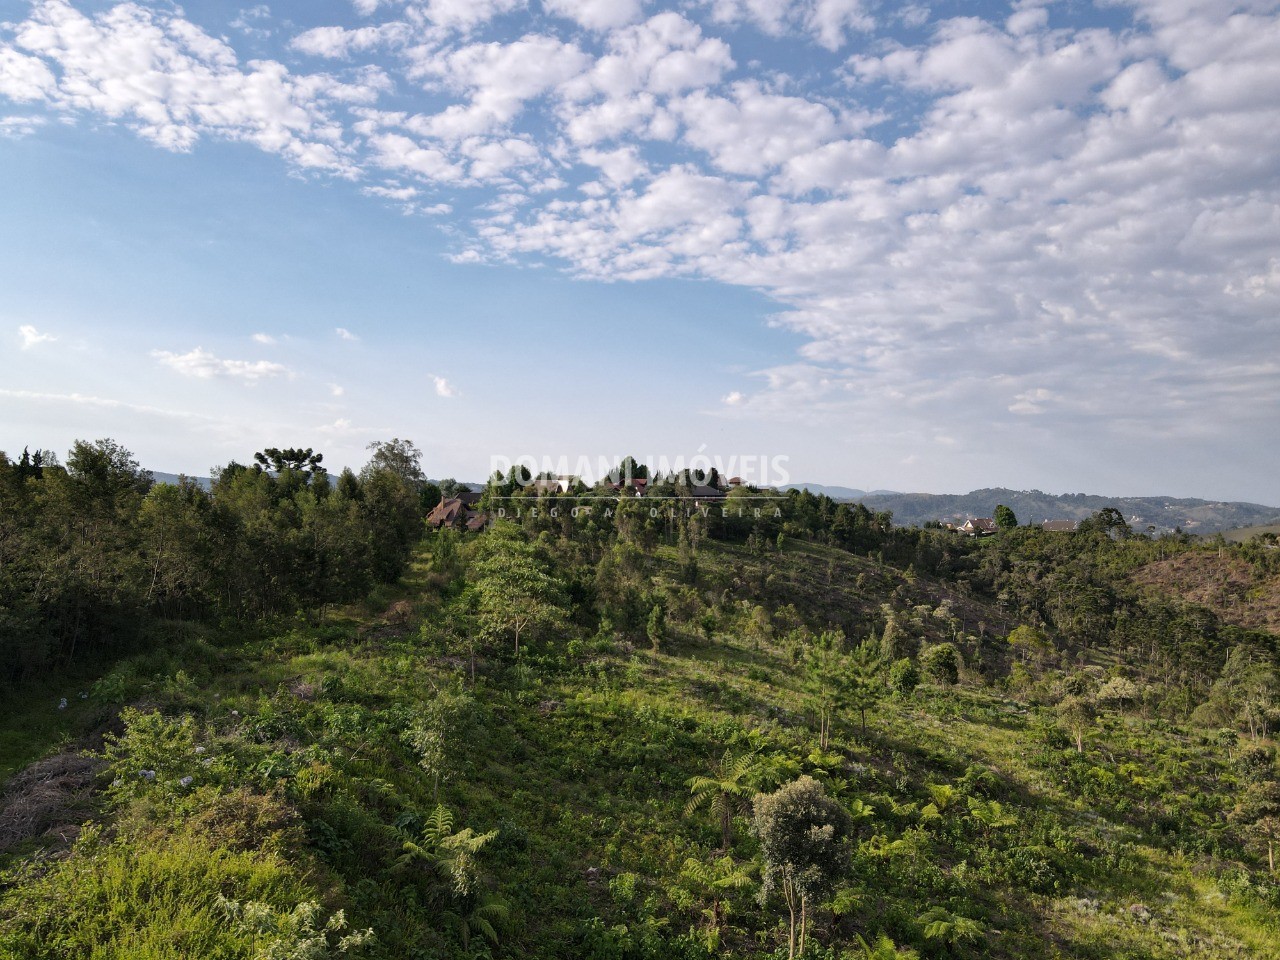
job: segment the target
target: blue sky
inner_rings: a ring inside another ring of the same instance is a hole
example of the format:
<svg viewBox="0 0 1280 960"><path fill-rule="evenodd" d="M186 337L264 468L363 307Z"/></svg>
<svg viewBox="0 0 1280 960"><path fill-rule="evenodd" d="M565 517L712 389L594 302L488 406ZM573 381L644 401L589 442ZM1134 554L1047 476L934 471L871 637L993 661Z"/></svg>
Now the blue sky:
<svg viewBox="0 0 1280 960"><path fill-rule="evenodd" d="M333 466L362 464L368 441L407 436L422 446L429 474L481 478L495 455L784 457L791 480L944 492L987 486L1280 501L1280 4L1263 0L886 4L859 0L363 0L268 4L0 0L0 449L67 448L75 437L115 437L154 469L197 473L270 445L314 445Z"/></svg>

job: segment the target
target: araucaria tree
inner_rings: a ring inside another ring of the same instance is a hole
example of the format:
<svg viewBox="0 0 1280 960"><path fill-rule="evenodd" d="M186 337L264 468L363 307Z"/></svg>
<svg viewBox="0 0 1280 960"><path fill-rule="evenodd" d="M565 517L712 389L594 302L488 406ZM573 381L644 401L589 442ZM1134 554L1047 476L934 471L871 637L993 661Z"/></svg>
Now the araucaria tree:
<svg viewBox="0 0 1280 960"><path fill-rule="evenodd" d="M772 793L755 797L753 826L760 843L763 862L762 903L775 893L781 896L789 912L789 960L804 951L809 917L813 906L829 894L850 861L849 841L853 825L849 815L840 804L827 796L822 785L811 777L804 776Z"/></svg>

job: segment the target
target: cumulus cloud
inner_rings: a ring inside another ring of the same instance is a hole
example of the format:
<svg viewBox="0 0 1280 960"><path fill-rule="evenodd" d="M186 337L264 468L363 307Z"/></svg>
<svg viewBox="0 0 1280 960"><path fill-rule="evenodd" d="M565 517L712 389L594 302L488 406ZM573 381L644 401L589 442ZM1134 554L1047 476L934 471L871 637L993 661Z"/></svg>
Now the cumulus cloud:
<svg viewBox="0 0 1280 960"><path fill-rule="evenodd" d="M267 333L260 332L252 334L251 339L255 342L264 345L273 345L277 343L277 338Z"/></svg>
<svg viewBox="0 0 1280 960"><path fill-rule="evenodd" d="M335 26L328 26L313 28L295 36L289 43L293 49L312 56L334 59L347 59L354 53L365 52L407 41L412 35L408 24L401 22L392 22L386 24L349 29Z"/></svg>
<svg viewBox="0 0 1280 960"><path fill-rule="evenodd" d="M0 50L0 94L11 100L21 103L47 99L56 91L57 81L47 64L37 57L27 55L7 45L1 45Z"/></svg>
<svg viewBox="0 0 1280 960"><path fill-rule="evenodd" d="M263 40L271 36L274 31L270 26L271 14L270 8L265 4L258 4L251 7L241 9L235 19L231 21L230 26L255 39Z"/></svg>
<svg viewBox="0 0 1280 960"><path fill-rule="evenodd" d="M1044 413L1045 403L1053 398L1052 392L1041 387L1018 394L1008 408L1010 412L1023 415Z"/></svg>
<svg viewBox="0 0 1280 960"><path fill-rule="evenodd" d="M606 30L622 26L633 22L640 17L643 7L643 0L543 0L543 7L548 13L575 21L582 26L592 30Z"/></svg>
<svg viewBox="0 0 1280 960"><path fill-rule="evenodd" d="M828 50L837 50L845 44L850 34L870 31L874 26L874 20L869 13L864 0L701 0L711 11L714 18L721 23L750 24L770 36L798 33L808 34Z"/></svg>
<svg viewBox="0 0 1280 960"><path fill-rule="evenodd" d="M433 376L434 387L436 395L443 398L457 398L459 394L456 389L446 378L438 376Z"/></svg>
<svg viewBox="0 0 1280 960"><path fill-rule="evenodd" d="M888 424L919 446L935 445L939 424L963 415L989 432L1055 429L1159 436L1227 420L1243 389L1255 410L1280 415L1280 381L1254 360L1280 352L1275 310L1280 290L1280 17L1273 4L1129 0L1100 19L1085 7L1018 2L994 19L847 0L543 1L542 14L519 0L353 0L367 23L310 30L293 39L293 53L327 58L338 73L301 74L272 61L249 60L176 14L122 3L89 17L65 0L39 0L24 21L0 28L0 96L55 114L105 116L171 149L190 149L206 136L247 142L303 165L361 178L364 194L415 213L451 214L454 263L558 261L576 275L610 281L691 276L759 290L781 304L773 322L803 339L797 356L780 356L748 397L734 390L721 405L781 419L856 415Z"/></svg>
<svg viewBox="0 0 1280 960"><path fill-rule="evenodd" d="M810 152L839 136L839 120L827 106L798 97L781 96L764 92L757 82L735 83L731 97L712 96L702 91L682 99L673 109L686 125L685 141L707 154L713 164L730 173L759 176L793 158Z"/></svg>
<svg viewBox="0 0 1280 960"><path fill-rule="evenodd" d="M253 361L222 359L199 346L185 354L177 354L166 351L153 351L151 355L163 364L184 376L199 379L228 378L254 382L264 379L290 374L289 369L281 364L264 360Z"/></svg>
<svg viewBox="0 0 1280 960"><path fill-rule="evenodd" d="M43 343L52 342L58 340L55 336L39 332L33 325L25 324L18 327L21 349L26 350Z"/></svg>
<svg viewBox="0 0 1280 960"><path fill-rule="evenodd" d="M461 180L465 174L463 167L452 160L444 150L420 142L401 134L385 133L371 138L370 144L373 149L372 162L383 169L416 175L429 181L448 182Z"/></svg>
<svg viewBox="0 0 1280 960"><path fill-rule="evenodd" d="M0 137L17 140L32 135L46 123L45 118L38 116L16 116L0 116Z"/></svg>
<svg viewBox="0 0 1280 960"><path fill-rule="evenodd" d="M418 7L428 21L439 26L456 30L468 31L487 23L497 17L520 9L526 6L526 0L428 0Z"/></svg>
<svg viewBox="0 0 1280 960"><path fill-rule="evenodd" d="M29 18L16 25L13 43L0 45L0 93L20 101L42 100L58 112L99 114L126 123L144 137L170 150L190 150L204 135L247 143L283 156L296 166L350 175L354 172L342 125L332 114L332 104L364 101L377 95L375 83L346 84L326 75L293 76L281 63L254 60L242 67L233 48L178 16L123 2L91 18L63 0L41 0L33 5Z"/></svg>
<svg viewBox="0 0 1280 960"><path fill-rule="evenodd" d="M347 329L342 327L339 327L334 329L336 334L341 340L355 342L361 338Z"/></svg>
<svg viewBox="0 0 1280 960"><path fill-rule="evenodd" d="M452 140L492 133L505 128L522 110L526 102L542 95L580 73L591 60L573 43L534 33L510 43L496 42L463 46L443 56L432 52L417 63L414 73L421 78L466 96L468 102L450 107L440 114L415 117L410 128L420 134Z"/></svg>
<svg viewBox="0 0 1280 960"><path fill-rule="evenodd" d="M421 191L411 186L371 186L363 188L362 192L366 195L394 201L406 202L414 199L419 196Z"/></svg>

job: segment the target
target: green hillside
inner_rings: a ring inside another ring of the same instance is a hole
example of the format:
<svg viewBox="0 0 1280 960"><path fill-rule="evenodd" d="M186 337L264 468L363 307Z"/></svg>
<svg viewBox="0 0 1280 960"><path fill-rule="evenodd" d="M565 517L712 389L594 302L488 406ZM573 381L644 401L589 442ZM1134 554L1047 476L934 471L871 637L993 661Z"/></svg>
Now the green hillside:
<svg viewBox="0 0 1280 960"><path fill-rule="evenodd" d="M1206 535L1254 524L1273 523L1280 515L1280 508L1251 503L1210 501L1192 498L1152 497L1112 497L1084 494L1051 494L1036 490L1015 490L1004 488L988 488L961 494L894 493L867 495L859 499L870 509L892 511L896 522L905 525L922 525L931 521L993 516L997 504L1009 505L1023 523L1060 519L1081 520L1106 507L1118 508L1136 530L1145 530L1149 527L1158 533L1179 529L1198 534Z"/></svg>
<svg viewBox="0 0 1280 960"><path fill-rule="evenodd" d="M677 510L680 500L595 500L516 496L521 518L473 535L431 531L353 601L310 606L296 599L330 582L329 553L382 528L367 503L380 481L372 470L321 495L297 477L229 473L205 491L186 489L193 525L207 510L246 558L320 540L286 534L321 516L348 518L294 588L297 607L238 615L165 617L137 593L140 630L100 637L91 655L32 660L42 598L6 580L8 610L27 595L29 644L3 650L12 683L0 719L0 766L9 774L0 803L0 957L39 958L509 957L638 960L770 957L1231 958L1280 956L1280 892L1267 852L1280 833L1280 781L1270 734L1280 716L1273 634L1237 626L1133 576L1163 558L1210 552L1189 538L1130 537L1103 515L1072 536L1016 528L984 541L890 527L885 517L797 492L753 512ZM39 513L22 569L53 569L59 556L36 549L62 495L85 481L71 473L22 480L25 509ZM118 560L117 603L129 594L128 550L151 550L123 535L100 541ZM125 532L153 494L116 487ZM1270 576L1270 552L1225 547L1235 561ZM193 611L176 583L166 608ZM257 526L233 524L251 502Z"/></svg>
<svg viewBox="0 0 1280 960"><path fill-rule="evenodd" d="M1244 543L1256 537L1269 534L1280 537L1280 523L1271 523L1256 526L1236 528L1224 532L1223 536L1227 540L1234 543Z"/></svg>

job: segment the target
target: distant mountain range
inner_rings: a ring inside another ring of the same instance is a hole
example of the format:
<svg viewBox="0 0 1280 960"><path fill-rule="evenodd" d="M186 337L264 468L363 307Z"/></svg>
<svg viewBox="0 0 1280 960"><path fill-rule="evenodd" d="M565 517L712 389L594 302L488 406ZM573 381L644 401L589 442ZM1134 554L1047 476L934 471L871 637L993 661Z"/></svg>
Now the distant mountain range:
<svg viewBox="0 0 1280 960"><path fill-rule="evenodd" d="M157 483L176 485L183 475L176 474L152 470L151 473L154 480ZM188 476L187 479L191 481L204 490L209 490L211 486L211 480L207 477L192 477Z"/></svg>
<svg viewBox="0 0 1280 960"><path fill-rule="evenodd" d="M1152 526L1160 533L1178 528L1191 533L1208 534L1280 520L1280 507L1240 502L1220 502L1189 498L1151 497L1111 497L1083 494L1054 495L1037 490L1023 491L1000 488L989 488L956 495L913 493L871 494L855 498L874 511L891 510L895 525L914 526L933 520L962 520L972 517L992 517L998 503L1013 509L1021 525L1057 519L1083 519L1105 507L1116 507L1135 530L1145 531Z"/></svg>
<svg viewBox="0 0 1280 960"><path fill-rule="evenodd" d="M151 470L154 481L158 483L176 485L182 475ZM211 489L211 479L207 477L186 477L204 490ZM462 485L474 491L482 491L485 487L485 483L463 483ZM337 484L338 474L330 473L329 477L331 484ZM442 480L428 480L429 483L439 484Z"/></svg>
<svg viewBox="0 0 1280 960"><path fill-rule="evenodd" d="M896 491L884 490L876 490L870 491L840 486L833 486L807 482L784 485L781 490L806 489L816 495L824 495L839 500L860 500L869 496L889 496L898 495Z"/></svg>
<svg viewBox="0 0 1280 960"><path fill-rule="evenodd" d="M874 511L891 510L895 526L919 526L929 521L961 521L973 517L992 517L998 503L1013 509L1021 525L1057 519L1083 520L1104 507L1114 507L1121 511L1135 530L1144 531L1151 525L1160 533L1178 528L1190 533L1208 534L1280 522L1280 507L1241 502L1220 502L1189 498L1149 497L1111 497L1083 494L1052 495L1038 490L1022 491L1005 488L985 488L965 494L904 493L882 490L866 491L855 488L803 482L788 485L782 489L804 489L839 500L861 502ZM174 484L179 480L176 474L152 471L156 482ZM207 490L211 484L208 477L192 477L193 481ZM472 490L483 490L483 483L466 483Z"/></svg>

